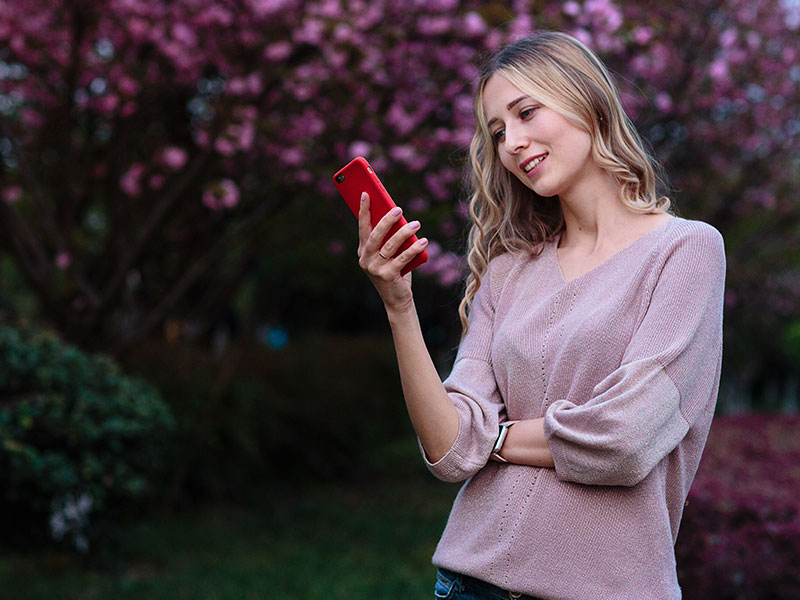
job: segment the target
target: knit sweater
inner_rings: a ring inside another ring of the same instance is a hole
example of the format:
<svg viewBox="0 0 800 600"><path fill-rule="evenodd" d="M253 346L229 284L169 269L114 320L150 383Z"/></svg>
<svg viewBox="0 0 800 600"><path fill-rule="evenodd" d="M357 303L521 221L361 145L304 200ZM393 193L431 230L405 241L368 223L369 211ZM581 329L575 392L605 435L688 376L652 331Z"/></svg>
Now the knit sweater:
<svg viewBox="0 0 800 600"><path fill-rule="evenodd" d="M433 558L433 564L513 590L548 600L679 599L674 548L684 504L703 450L715 408L720 373L725 260L722 236L708 224L673 217L580 277L565 282L556 255L558 240L544 244L542 254L509 253L493 258L472 305L468 328L445 386L460 416L460 430L450 450L436 463L425 462L433 474L446 481L467 481L460 490ZM544 417L544 431L556 468L542 468L488 461L501 421Z"/></svg>

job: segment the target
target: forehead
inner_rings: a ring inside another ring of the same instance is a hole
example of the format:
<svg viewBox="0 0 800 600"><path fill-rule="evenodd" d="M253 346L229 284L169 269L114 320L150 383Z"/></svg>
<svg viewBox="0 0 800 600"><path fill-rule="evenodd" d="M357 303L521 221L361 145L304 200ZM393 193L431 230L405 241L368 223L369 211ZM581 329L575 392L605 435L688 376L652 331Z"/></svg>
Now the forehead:
<svg viewBox="0 0 800 600"><path fill-rule="evenodd" d="M529 97L529 95L512 83L504 76L496 72L489 78L484 86L482 98L483 109L487 120L502 119L503 115L509 111L518 100Z"/></svg>

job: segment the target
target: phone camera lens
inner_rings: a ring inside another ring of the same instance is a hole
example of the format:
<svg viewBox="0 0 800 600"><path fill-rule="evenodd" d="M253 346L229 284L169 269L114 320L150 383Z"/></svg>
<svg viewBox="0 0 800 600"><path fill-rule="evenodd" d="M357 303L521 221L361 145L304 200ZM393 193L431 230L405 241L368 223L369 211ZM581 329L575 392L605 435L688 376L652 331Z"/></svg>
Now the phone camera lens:
<svg viewBox="0 0 800 600"><path fill-rule="evenodd" d="M340 174L336 176L336 180L338 183L342 183L345 179L345 175L344 174Z"/></svg>

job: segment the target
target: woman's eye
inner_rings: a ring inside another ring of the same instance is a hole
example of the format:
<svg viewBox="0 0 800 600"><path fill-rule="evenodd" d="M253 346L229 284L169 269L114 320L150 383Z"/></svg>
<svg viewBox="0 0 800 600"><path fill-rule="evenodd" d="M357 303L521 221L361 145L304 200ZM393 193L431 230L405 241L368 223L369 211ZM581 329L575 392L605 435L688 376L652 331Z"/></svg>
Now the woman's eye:
<svg viewBox="0 0 800 600"><path fill-rule="evenodd" d="M523 118L527 118L531 116L532 116L536 109L536 107L532 107L534 108L529 108L521 111L520 113L520 117Z"/></svg>
<svg viewBox="0 0 800 600"><path fill-rule="evenodd" d="M504 136L505 132L503 129L497 131L493 134L493 138L495 142L500 142Z"/></svg>

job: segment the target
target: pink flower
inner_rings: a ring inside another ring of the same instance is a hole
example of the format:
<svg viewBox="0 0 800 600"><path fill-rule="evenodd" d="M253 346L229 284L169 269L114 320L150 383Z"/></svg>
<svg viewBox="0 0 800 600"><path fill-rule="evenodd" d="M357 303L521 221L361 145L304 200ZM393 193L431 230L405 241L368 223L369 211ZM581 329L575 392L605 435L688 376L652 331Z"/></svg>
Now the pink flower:
<svg viewBox="0 0 800 600"><path fill-rule="evenodd" d="M653 32L651 28L647 27L639 27L634 30L633 35L634 39L638 44L645 45L651 40L653 36Z"/></svg>
<svg viewBox="0 0 800 600"><path fill-rule="evenodd" d="M217 211L223 209L230 209L237 205L239 201L239 190L235 183L229 179L224 179L206 187L202 197L203 203L212 210Z"/></svg>
<svg viewBox="0 0 800 600"><path fill-rule="evenodd" d="M468 36L479 36L485 33L487 29L487 24L479 14L473 11L467 14L464 18L464 29Z"/></svg>
<svg viewBox="0 0 800 600"><path fill-rule="evenodd" d="M127 195L134 197L139 195L141 191L141 178L144 172L144 166L138 163L133 163L127 172L123 174L120 180L120 187Z"/></svg>
<svg viewBox="0 0 800 600"><path fill-rule="evenodd" d="M656 95L655 99L655 103L658 109L663 112L668 112L672 110L673 105L671 97L666 92L661 92Z"/></svg>
<svg viewBox="0 0 800 600"><path fill-rule="evenodd" d="M65 269L69 267L72 262L72 257L68 252L62 251L56 255L55 262L56 266L60 269Z"/></svg>
<svg viewBox="0 0 800 600"><path fill-rule="evenodd" d="M20 200L22 196L22 190L20 186L16 185L13 185L6 188L2 191L2 200L8 204L13 204Z"/></svg>
<svg viewBox="0 0 800 600"><path fill-rule="evenodd" d="M291 44L287 41L279 41L281 42L276 42L267 46L264 52L264 55L267 59L275 62L284 60L290 56L292 49Z"/></svg>
<svg viewBox="0 0 800 600"><path fill-rule="evenodd" d="M562 9L564 13L570 16L574 17L581 13L581 7L579 3L573 0L570 0L562 5Z"/></svg>
<svg viewBox="0 0 800 600"><path fill-rule="evenodd" d="M149 182L152 189L160 189L163 185L165 181L164 175L160 174L156 174L151 177Z"/></svg>
<svg viewBox="0 0 800 600"><path fill-rule="evenodd" d="M348 151L348 155L352 157L359 156L368 156L371 150L371 145L364 141L356 141L349 145Z"/></svg>
<svg viewBox="0 0 800 600"><path fill-rule="evenodd" d="M229 156L233 155L236 151L236 147L232 141L226 138L220 138L215 141L214 146L215 150L220 154L224 156Z"/></svg>
<svg viewBox="0 0 800 600"><path fill-rule="evenodd" d="M727 63L722 59L715 59L709 66L709 75L713 80L718 82L727 79L729 71Z"/></svg>
<svg viewBox="0 0 800 600"><path fill-rule="evenodd" d="M162 151L161 160L165 166L174 171L178 171L184 167L188 159L188 154L184 149L173 146L169 146Z"/></svg>

